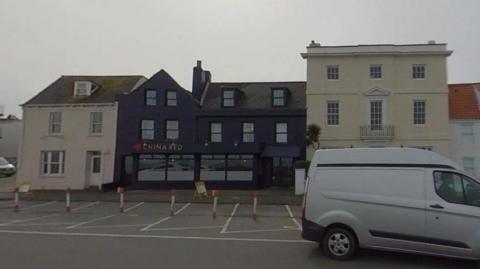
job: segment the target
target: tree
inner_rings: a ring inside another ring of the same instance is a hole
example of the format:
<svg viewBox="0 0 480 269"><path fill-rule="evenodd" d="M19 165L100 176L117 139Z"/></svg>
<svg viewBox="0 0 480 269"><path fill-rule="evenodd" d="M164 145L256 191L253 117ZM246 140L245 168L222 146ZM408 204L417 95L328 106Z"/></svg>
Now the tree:
<svg viewBox="0 0 480 269"><path fill-rule="evenodd" d="M319 149L320 146L319 139L321 133L321 129L318 125L314 124L310 124L307 126L306 139L306 145L309 146L311 145L315 150Z"/></svg>

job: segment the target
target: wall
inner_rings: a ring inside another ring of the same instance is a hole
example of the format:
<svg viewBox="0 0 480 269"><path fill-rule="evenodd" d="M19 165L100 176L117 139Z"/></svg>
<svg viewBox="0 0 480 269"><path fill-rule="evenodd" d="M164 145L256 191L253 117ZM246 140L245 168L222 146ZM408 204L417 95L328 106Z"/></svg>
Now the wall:
<svg viewBox="0 0 480 269"><path fill-rule="evenodd" d="M87 151L102 151L102 182L107 183L113 181L113 168L116 134L117 108L116 104L107 104L106 106L90 105L86 107L23 107L23 114L24 129L19 159L20 163L16 184L29 183L33 189L64 189L68 187L72 189L84 189L87 184ZM41 152L47 150L65 150L65 168L63 176L45 176L41 174ZM90 112L103 112L103 136L93 136L89 135ZM62 134L53 136L48 134L49 118L49 112L62 111Z"/></svg>
<svg viewBox="0 0 480 269"><path fill-rule="evenodd" d="M22 120L12 120L0 119L0 156L4 157L10 160L14 160L17 158L18 150L22 129Z"/></svg>
<svg viewBox="0 0 480 269"><path fill-rule="evenodd" d="M452 140L451 146L452 150L452 158L463 167L463 158L474 158L474 167L477 177L480 177L480 120L451 120L450 123L451 136ZM468 139L462 134L462 124L473 124L473 136Z"/></svg>

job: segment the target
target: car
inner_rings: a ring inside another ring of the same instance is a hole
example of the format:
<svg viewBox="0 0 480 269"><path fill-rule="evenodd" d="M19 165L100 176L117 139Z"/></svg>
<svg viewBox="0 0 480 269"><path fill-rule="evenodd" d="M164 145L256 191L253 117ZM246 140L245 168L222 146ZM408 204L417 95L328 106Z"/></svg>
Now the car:
<svg viewBox="0 0 480 269"><path fill-rule="evenodd" d="M351 259L359 248L413 253L478 260L480 259L480 185L479 181L463 169L460 165L441 155L427 150L404 148L367 148L361 149L316 150L308 172L302 218L302 238L318 242L325 255L333 259L342 260Z"/></svg>
<svg viewBox="0 0 480 269"><path fill-rule="evenodd" d="M0 177L9 177L15 174L16 173L16 169L14 165L10 164L4 157L0 157Z"/></svg>

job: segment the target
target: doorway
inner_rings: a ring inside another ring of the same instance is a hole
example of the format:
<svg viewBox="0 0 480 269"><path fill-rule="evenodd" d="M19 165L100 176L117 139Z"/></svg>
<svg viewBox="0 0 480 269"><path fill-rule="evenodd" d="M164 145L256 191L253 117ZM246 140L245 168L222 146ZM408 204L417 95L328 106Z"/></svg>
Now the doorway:
<svg viewBox="0 0 480 269"><path fill-rule="evenodd" d="M294 180L294 171L293 167L294 159L291 157L273 157L272 178L272 186L284 187L288 187L293 186Z"/></svg>
<svg viewBox="0 0 480 269"><path fill-rule="evenodd" d="M101 151L88 151L87 154L87 176L88 182L87 187L92 186L97 186L101 187L102 183L102 156Z"/></svg>

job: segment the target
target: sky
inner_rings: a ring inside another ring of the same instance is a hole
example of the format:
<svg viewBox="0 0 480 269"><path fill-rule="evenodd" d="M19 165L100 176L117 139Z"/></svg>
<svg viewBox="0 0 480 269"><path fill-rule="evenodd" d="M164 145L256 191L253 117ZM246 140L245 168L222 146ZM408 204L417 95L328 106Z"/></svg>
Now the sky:
<svg viewBox="0 0 480 269"><path fill-rule="evenodd" d="M0 105L4 105L6 113L21 116L21 105L62 75L144 75L149 77L163 68L187 90L191 90L192 68L200 59L204 68L211 71L213 81L297 81L306 79L306 61L299 56L312 39L324 45L391 44L425 43L432 39L439 43L448 43L448 49L454 50L448 61L448 83L480 82L480 0L219 0L42 0L0 0Z"/></svg>

